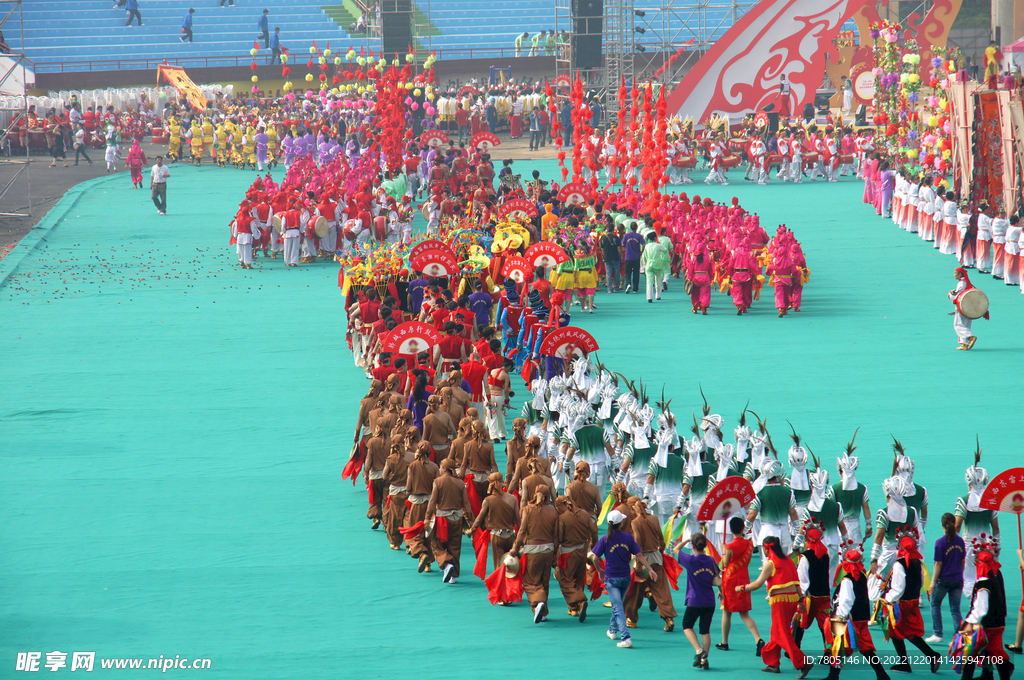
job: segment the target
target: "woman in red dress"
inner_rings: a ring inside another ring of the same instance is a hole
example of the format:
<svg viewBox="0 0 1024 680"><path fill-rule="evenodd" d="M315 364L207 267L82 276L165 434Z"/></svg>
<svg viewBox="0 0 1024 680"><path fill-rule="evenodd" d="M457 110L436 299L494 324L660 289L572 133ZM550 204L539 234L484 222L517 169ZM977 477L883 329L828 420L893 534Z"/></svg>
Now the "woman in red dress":
<svg viewBox="0 0 1024 680"><path fill-rule="evenodd" d="M756 640L755 656L759 656L766 642L760 637L756 623L750 615L751 605L751 593L743 591L737 592L736 585L746 585L749 581L748 567L753 553L753 544L743 536L744 523L741 517L733 517L728 524L734 539L723 546L722 560L720 567L723 573L721 590L723 602L722 635L722 642L716 645L718 650L729 651L728 641L731 627L731 615L736 612Z"/></svg>

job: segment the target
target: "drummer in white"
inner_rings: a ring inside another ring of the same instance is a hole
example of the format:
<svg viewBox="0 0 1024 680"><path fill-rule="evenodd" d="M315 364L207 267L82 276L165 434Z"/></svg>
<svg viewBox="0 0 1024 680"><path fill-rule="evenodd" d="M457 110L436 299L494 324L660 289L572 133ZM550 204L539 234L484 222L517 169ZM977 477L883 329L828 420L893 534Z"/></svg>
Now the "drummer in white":
<svg viewBox="0 0 1024 680"><path fill-rule="evenodd" d="M953 302L956 308L953 314L954 318L954 329L957 334L960 343L957 350L968 350L973 347L977 339L971 332L972 320L961 313L959 302L960 296L966 291L973 288L966 271L962 266L955 269L955 276L957 283L956 288L947 295Z"/></svg>

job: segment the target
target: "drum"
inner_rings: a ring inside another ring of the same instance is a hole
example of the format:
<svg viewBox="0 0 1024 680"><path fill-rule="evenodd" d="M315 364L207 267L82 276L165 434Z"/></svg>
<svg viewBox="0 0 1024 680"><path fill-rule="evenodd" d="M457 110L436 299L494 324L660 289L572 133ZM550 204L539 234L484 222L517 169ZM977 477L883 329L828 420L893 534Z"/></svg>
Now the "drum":
<svg viewBox="0 0 1024 680"><path fill-rule="evenodd" d="M971 319L975 319L983 317L989 311L989 301L986 294L978 288L972 288L960 294L957 300L957 306L961 314L965 317Z"/></svg>
<svg viewBox="0 0 1024 680"><path fill-rule="evenodd" d="M855 159L854 154L838 154L838 162L841 164L853 164Z"/></svg>
<svg viewBox="0 0 1024 680"><path fill-rule="evenodd" d="M237 237L237 221L233 220L230 225L230 230L232 238Z"/></svg>
<svg viewBox="0 0 1024 680"><path fill-rule="evenodd" d="M722 160L722 164L724 168L733 168L739 166L741 161L740 157L735 155L725 155Z"/></svg>
<svg viewBox="0 0 1024 680"><path fill-rule="evenodd" d="M374 229L374 236L377 240L382 241L386 240L387 236L387 217L379 216L374 219L373 223Z"/></svg>
<svg viewBox="0 0 1024 680"><path fill-rule="evenodd" d="M696 159L691 156L684 156L676 155L672 162L673 166L679 168L691 168L696 166Z"/></svg>
<svg viewBox="0 0 1024 680"><path fill-rule="evenodd" d="M745 150L748 141L744 138L731 138L729 141L728 146L731 151L738 152Z"/></svg>
<svg viewBox="0 0 1024 680"><path fill-rule="evenodd" d="M279 215L273 215L272 220L273 231L279 235L283 233L283 223Z"/></svg>
<svg viewBox="0 0 1024 680"><path fill-rule="evenodd" d="M807 153L802 156L802 161L805 163L815 163L819 161L819 154L815 153Z"/></svg>
<svg viewBox="0 0 1024 680"><path fill-rule="evenodd" d="M420 213L424 220L428 222L430 221L430 209L429 202L422 204L420 209Z"/></svg>
<svg viewBox="0 0 1024 680"><path fill-rule="evenodd" d="M317 238L326 238L329 231L329 222L325 217L320 216L310 220L310 223Z"/></svg>
<svg viewBox="0 0 1024 680"><path fill-rule="evenodd" d="M780 165L783 161L783 156L780 154L771 154L767 156L766 164L770 166L773 165Z"/></svg>
<svg viewBox="0 0 1024 680"><path fill-rule="evenodd" d="M349 219L344 222L343 227L343 234L346 239L353 241L357 238L361 228L355 219Z"/></svg>

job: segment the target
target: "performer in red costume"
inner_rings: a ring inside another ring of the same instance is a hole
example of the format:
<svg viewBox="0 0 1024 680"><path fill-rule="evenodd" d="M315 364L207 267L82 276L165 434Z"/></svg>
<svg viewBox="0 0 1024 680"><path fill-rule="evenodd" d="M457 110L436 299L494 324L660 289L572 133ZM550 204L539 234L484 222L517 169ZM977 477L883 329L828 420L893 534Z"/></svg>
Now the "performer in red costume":
<svg viewBox="0 0 1024 680"><path fill-rule="evenodd" d="M686 277L691 286L690 293L692 305L692 311L695 315L699 311L705 316L710 305L711 295L711 284L715 276L715 266L707 247L704 243L700 243L687 268Z"/></svg>
<svg viewBox="0 0 1024 680"><path fill-rule="evenodd" d="M795 668L799 671L798 679L806 678L815 664L800 650L792 635L792 622L802 596L797 568L791 560L784 555L779 538L768 535L762 544L766 559L758 578L752 583L736 586L737 592L758 590L767 581L771 616L771 631L769 640L762 650L762 658L766 665L765 672L779 673L780 656L784 648Z"/></svg>

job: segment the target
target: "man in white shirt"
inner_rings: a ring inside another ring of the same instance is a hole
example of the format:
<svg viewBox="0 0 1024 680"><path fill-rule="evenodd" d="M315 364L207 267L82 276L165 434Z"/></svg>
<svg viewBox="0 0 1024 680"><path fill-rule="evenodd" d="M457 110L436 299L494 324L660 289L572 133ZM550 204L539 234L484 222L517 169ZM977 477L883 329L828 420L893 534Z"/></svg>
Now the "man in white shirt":
<svg viewBox="0 0 1024 680"><path fill-rule="evenodd" d="M151 170L151 185L152 199L158 210L158 214L162 215L166 215L166 185L167 179L171 174L168 167L163 164L163 157L159 155L156 159L156 163Z"/></svg>

